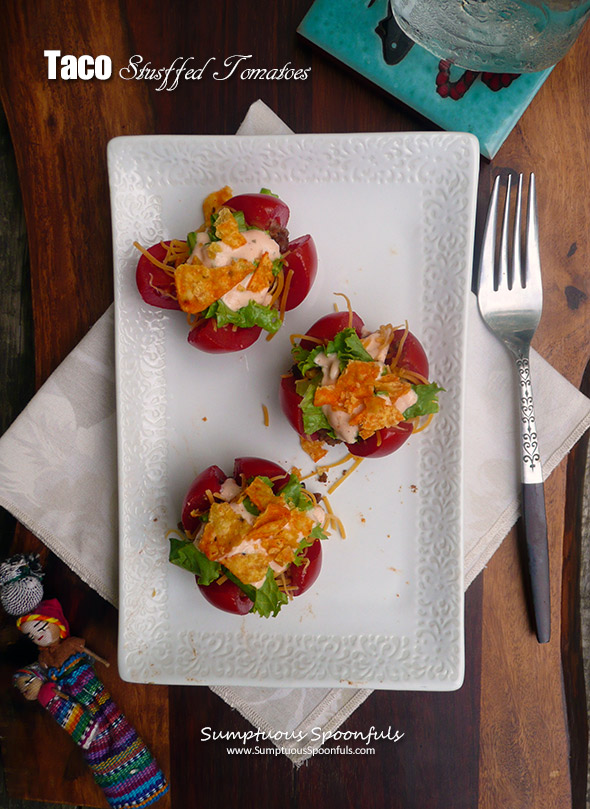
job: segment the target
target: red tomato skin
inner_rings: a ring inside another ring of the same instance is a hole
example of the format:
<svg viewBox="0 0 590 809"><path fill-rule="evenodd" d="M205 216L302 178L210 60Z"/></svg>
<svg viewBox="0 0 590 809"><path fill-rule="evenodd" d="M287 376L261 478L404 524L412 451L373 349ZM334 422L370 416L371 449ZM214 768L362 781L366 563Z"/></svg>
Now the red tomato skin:
<svg viewBox="0 0 590 809"><path fill-rule="evenodd" d="M215 607L223 611L234 614L243 615L249 613L252 608L253 603L234 582L228 579L220 585L215 582L208 585L204 585L198 584L199 589L207 601Z"/></svg>
<svg viewBox="0 0 590 809"><path fill-rule="evenodd" d="M279 400L283 413L295 431L301 436L306 436L303 421L303 415L299 406L302 397L296 391L296 381L293 375L281 378L279 393ZM317 434L314 433L311 437L312 441Z"/></svg>
<svg viewBox="0 0 590 809"><path fill-rule="evenodd" d="M236 481L240 482L242 475L245 479L260 476L264 476L274 479L273 492L277 495L283 487L289 481L290 475L280 465L268 460L252 456L248 456L235 459L234 464L233 476Z"/></svg>
<svg viewBox="0 0 590 809"><path fill-rule="evenodd" d="M136 282L138 290L144 302L155 307L174 310L181 310L177 300L161 293L158 289L162 289L171 294L176 295L175 281L163 270L153 264L142 254L138 262L136 272ZM148 248L148 252L159 261L163 261L166 255L166 248L159 243ZM167 246L170 242L164 242Z"/></svg>
<svg viewBox="0 0 590 809"><path fill-rule="evenodd" d="M350 453L357 457L373 457L371 458L383 457L392 453L404 444L410 436L413 430L412 424L408 422L402 422L392 428L385 428L380 431L381 438L379 442L376 434L364 440L346 445Z"/></svg>
<svg viewBox="0 0 590 809"><path fill-rule="evenodd" d="M285 279L289 270L293 271L284 309L289 311L299 306L307 296L315 280L318 265L317 252L313 238L309 235L304 235L290 242L288 251L285 260L284 269Z"/></svg>
<svg viewBox="0 0 590 809"><path fill-rule="evenodd" d="M272 225L286 227L290 214L288 206L281 200L269 194L254 193L238 195L227 201L224 206L236 211L242 211L248 225L264 230L269 229Z"/></svg>
<svg viewBox="0 0 590 809"><path fill-rule="evenodd" d="M192 532L201 525L199 517L190 516L193 510L205 511L209 509L210 502L206 493L208 489L213 494L219 492L227 476L218 466L212 465L201 472L193 481L184 499L182 510L182 523L185 529Z"/></svg>
<svg viewBox="0 0 590 809"><path fill-rule="evenodd" d="M313 337L326 343L333 339L336 334L349 326L350 315L347 311L329 313L318 320L306 331L306 336ZM352 327L360 338L364 323L359 315L354 312L352 314ZM315 347L317 343L313 341L307 341L302 338L301 343L302 347L309 350Z"/></svg>
<svg viewBox="0 0 590 809"><path fill-rule="evenodd" d="M205 352L219 354L245 350L256 342L262 330L257 326L249 328L239 328L235 330L231 325L218 327L215 318L208 318L197 323L190 331L187 339L191 345Z"/></svg>
<svg viewBox="0 0 590 809"><path fill-rule="evenodd" d="M398 363L399 366L415 372L428 379L429 369L429 365L427 357L423 347L418 339L410 332L408 332ZM388 362L397 354L399 343L405 332L405 329L399 329L394 332L393 338L388 355Z"/></svg>
<svg viewBox="0 0 590 809"><path fill-rule="evenodd" d="M293 564L289 570L290 583L297 589L292 590L292 595L296 597L302 594L314 584L318 577L321 570L322 562L322 553L321 540L315 540L312 545L305 549L303 556L309 560L309 565L294 566Z"/></svg>

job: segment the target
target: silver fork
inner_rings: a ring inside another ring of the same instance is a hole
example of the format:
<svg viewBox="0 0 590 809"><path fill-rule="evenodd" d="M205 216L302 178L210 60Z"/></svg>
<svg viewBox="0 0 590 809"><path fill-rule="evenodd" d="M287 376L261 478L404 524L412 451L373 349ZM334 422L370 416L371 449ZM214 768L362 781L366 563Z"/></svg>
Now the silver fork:
<svg viewBox="0 0 590 809"><path fill-rule="evenodd" d="M550 640L550 592L547 530L542 471L537 439L529 361L529 347L541 317L542 305L542 292L535 182L534 174L530 174L525 235L525 256L524 267L521 258L521 241L522 173L519 177L516 198L511 257L509 246L511 176L508 176L500 241L498 267L495 262L500 179L496 176L489 205L480 258L478 289L479 310L487 326L507 347L515 360L520 383L521 452L522 462L522 509L537 639L541 644Z"/></svg>

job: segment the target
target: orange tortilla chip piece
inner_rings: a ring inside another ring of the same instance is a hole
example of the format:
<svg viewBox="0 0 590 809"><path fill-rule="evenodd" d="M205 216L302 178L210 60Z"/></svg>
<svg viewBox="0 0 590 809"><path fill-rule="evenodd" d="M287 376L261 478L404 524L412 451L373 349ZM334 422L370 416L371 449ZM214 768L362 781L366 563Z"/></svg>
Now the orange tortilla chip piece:
<svg viewBox="0 0 590 809"><path fill-rule="evenodd" d="M253 504L262 512L266 509L268 505L277 499L273 492L271 487L259 478L255 478L249 486L245 489L244 494L249 497Z"/></svg>
<svg viewBox="0 0 590 809"><path fill-rule="evenodd" d="M316 462L325 456L328 452L322 441L315 441L300 435L300 444L302 448L314 462Z"/></svg>
<svg viewBox="0 0 590 809"><path fill-rule="evenodd" d="M273 283L274 277L272 270L272 262L267 252L265 252L260 259L257 267L248 284L247 289L253 292L259 292L268 289L271 285Z"/></svg>
<svg viewBox="0 0 590 809"><path fill-rule="evenodd" d="M403 420L403 414L392 404L390 399L377 396L367 402L364 408L357 414L350 419L350 425L359 425L359 434L361 438L365 439L371 436L378 430L388 427L394 427Z"/></svg>
<svg viewBox="0 0 590 809"><path fill-rule="evenodd" d="M227 201L233 197L233 190L228 186L225 187L208 195L203 203L203 212L205 223L205 227L209 227L212 214L217 212Z"/></svg>
<svg viewBox="0 0 590 809"><path fill-rule="evenodd" d="M401 396L407 393L411 390L411 384L404 380L400 379L398 375L394 374L387 374L378 378L375 384L375 389L379 391L383 391L387 392L391 399L394 402Z"/></svg>
<svg viewBox="0 0 590 809"><path fill-rule="evenodd" d="M374 388L380 369L377 364L356 360L350 362L343 373L339 377L334 385L318 386L314 396L314 402L315 406L330 405L333 409L352 413L367 400L374 396Z"/></svg>
<svg viewBox="0 0 590 809"><path fill-rule="evenodd" d="M283 540L294 548L298 546L299 540L301 535L307 537L313 528L315 522L308 514L295 508L292 513L292 518L283 533Z"/></svg>
<svg viewBox="0 0 590 809"><path fill-rule="evenodd" d="M244 584L254 584L259 582L265 578L269 565L269 557L265 552L257 553L255 552L244 555L238 554L223 559L223 564L227 569L241 580Z"/></svg>
<svg viewBox="0 0 590 809"><path fill-rule="evenodd" d="M207 267L200 262L180 265L175 271L175 281L179 305L183 311L192 314L196 314L205 310L241 281L254 270L253 264L245 259L237 259L227 266L211 268Z"/></svg>
<svg viewBox="0 0 590 809"><path fill-rule="evenodd" d="M240 543L246 536L250 528L249 524L241 516L236 513L228 503L214 503L209 510L209 518L199 542L199 548L209 559L216 560L223 556Z"/></svg>
<svg viewBox="0 0 590 809"><path fill-rule="evenodd" d="M248 540L265 540L278 538L291 517L291 512L287 505L279 498L277 498L278 502L272 502L267 507L256 519L254 524L251 528L248 535Z"/></svg>
<svg viewBox="0 0 590 809"><path fill-rule="evenodd" d="M219 211L215 224L215 232L218 238L233 249L243 246L247 241L243 234L239 231L239 227L234 215L229 208L222 207Z"/></svg>

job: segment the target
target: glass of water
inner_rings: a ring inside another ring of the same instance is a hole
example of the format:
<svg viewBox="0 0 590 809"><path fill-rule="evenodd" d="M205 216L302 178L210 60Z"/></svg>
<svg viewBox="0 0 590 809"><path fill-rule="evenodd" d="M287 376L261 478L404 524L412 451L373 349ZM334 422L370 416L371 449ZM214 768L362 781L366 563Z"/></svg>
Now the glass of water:
<svg viewBox="0 0 590 809"><path fill-rule="evenodd" d="M590 0L479 0L391 0L392 11L399 26L409 38L442 59L446 59L460 67L478 71L522 73L538 71L553 65L563 57L575 41L590 13Z"/></svg>

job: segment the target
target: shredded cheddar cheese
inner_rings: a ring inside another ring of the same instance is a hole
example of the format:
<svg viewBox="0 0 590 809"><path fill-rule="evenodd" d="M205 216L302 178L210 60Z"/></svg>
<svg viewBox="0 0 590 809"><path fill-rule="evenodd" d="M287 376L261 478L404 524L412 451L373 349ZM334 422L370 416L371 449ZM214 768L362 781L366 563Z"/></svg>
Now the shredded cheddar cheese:
<svg viewBox="0 0 590 809"><path fill-rule="evenodd" d="M336 295L344 298L346 302L349 316L348 328L352 328L353 318L353 312L351 303L349 298L343 293L333 293Z"/></svg>
<svg viewBox="0 0 590 809"><path fill-rule="evenodd" d="M173 278L174 278L174 269L162 262L155 258L148 250L144 248L138 243L134 241L133 245L155 266L163 270Z"/></svg>
<svg viewBox="0 0 590 809"><path fill-rule="evenodd" d="M328 490L328 494L332 494L354 471L358 468L364 459L361 457L357 457L351 467L340 477L338 481L331 485Z"/></svg>

